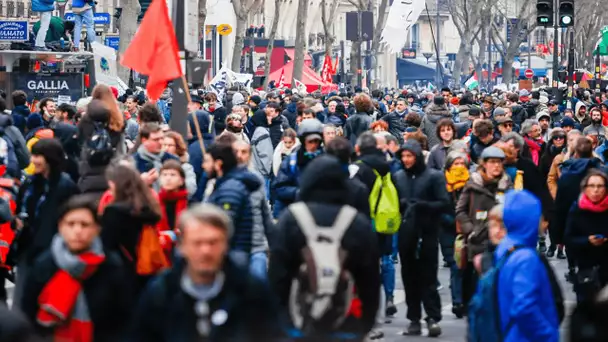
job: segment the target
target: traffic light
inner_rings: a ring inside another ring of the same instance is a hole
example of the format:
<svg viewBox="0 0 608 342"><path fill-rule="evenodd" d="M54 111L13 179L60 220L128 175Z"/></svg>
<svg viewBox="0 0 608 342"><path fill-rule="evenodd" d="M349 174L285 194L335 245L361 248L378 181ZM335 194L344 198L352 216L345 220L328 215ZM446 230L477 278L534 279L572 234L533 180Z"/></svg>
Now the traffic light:
<svg viewBox="0 0 608 342"><path fill-rule="evenodd" d="M552 26L553 24L554 13L553 8L553 0L537 0L537 24L540 26Z"/></svg>
<svg viewBox="0 0 608 342"><path fill-rule="evenodd" d="M559 26L563 27L574 26L574 0L559 0Z"/></svg>

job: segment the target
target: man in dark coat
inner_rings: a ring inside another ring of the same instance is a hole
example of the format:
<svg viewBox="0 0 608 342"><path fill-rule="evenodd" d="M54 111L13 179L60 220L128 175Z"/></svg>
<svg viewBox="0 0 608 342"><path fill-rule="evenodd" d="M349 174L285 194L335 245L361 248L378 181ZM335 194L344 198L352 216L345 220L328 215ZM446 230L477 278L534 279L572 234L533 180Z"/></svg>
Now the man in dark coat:
<svg viewBox="0 0 608 342"><path fill-rule="evenodd" d="M381 118L388 123L388 132L392 134L397 139L401 145L403 142L403 136L408 126L405 120L405 117L408 112L407 107L406 99L402 98L396 99L396 104L395 111L392 112Z"/></svg>
<svg viewBox="0 0 608 342"><path fill-rule="evenodd" d="M379 257L370 220L364 213L358 212L341 239L341 248L346 252L345 269L352 275L357 294L363 308L360 318L349 316L337 330L341 332L356 334L355 340L362 340L373 327L379 302L379 290L380 282L377 261ZM349 194L347 173L336 158L332 156L321 156L310 162L308 169L303 172L301 181L299 201L305 202L316 224L321 227L332 227L338 215L346 204ZM277 225L277 239L272 247L269 274L270 281L283 309L287 310L290 306L290 293L292 289L292 283L304 261L302 251L307 244L305 237L293 213L289 209L284 211ZM305 336L317 341L325 341L333 331L320 331L314 336Z"/></svg>
<svg viewBox="0 0 608 342"><path fill-rule="evenodd" d="M232 221L235 230L230 242L231 252L239 261L243 261L245 265L249 265L249 255L252 247L253 217L251 203L249 199L252 192L260 188L261 183L255 175L245 169L238 167L238 162L230 142L215 142L204 157L209 160L205 164L205 172L210 179L215 179L216 183L213 191L206 201L218 206L228 213Z"/></svg>
<svg viewBox="0 0 608 342"><path fill-rule="evenodd" d="M421 332L422 305L426 311L429 336L438 337L441 333L441 329L438 323L442 320L440 299L437 289L439 222L441 217L440 213L448 208L450 201L446 190L445 177L441 173L426 167L421 147L418 142L409 139L396 154L403 164L403 170L398 171L394 176L395 184L400 195L400 203L403 214L403 222L399 231L399 237L398 246L402 268L401 272L406 294L406 301L408 309L407 317L411 322L407 330L408 334L420 336Z"/></svg>
<svg viewBox="0 0 608 342"><path fill-rule="evenodd" d="M21 131L22 135L26 136L25 135L26 123L27 118L30 114L30 110L27 104L27 95L22 90L18 90L11 93L13 105L13 109L11 113L13 120L14 125Z"/></svg>
<svg viewBox="0 0 608 342"><path fill-rule="evenodd" d="M131 329L127 340L132 342L229 341L255 342L260 341L281 341L283 336L279 325L280 320L278 307L270 290L263 282L248 272L247 267L234 260L229 253L231 237L234 231L228 215L221 209L208 203L192 207L181 215L182 225L179 247L183 259L177 259L172 269L160 275L151 282L141 297L138 305L135 310ZM201 243L201 241L213 241L213 244Z"/></svg>

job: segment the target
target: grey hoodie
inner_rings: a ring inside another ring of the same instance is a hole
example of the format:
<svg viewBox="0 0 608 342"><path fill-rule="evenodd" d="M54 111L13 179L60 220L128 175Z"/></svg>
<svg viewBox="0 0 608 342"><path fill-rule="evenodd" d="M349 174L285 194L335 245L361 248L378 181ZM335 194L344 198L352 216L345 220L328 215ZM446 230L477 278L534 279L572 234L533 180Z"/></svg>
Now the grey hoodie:
<svg viewBox="0 0 608 342"><path fill-rule="evenodd" d="M268 250L267 232L271 231L273 227L273 223L269 206L266 195L266 190L264 185L265 181L261 174L251 167L249 167L249 171L256 175L262 184L257 190L251 192L250 199L253 219L252 240L252 244L251 253L264 252Z"/></svg>

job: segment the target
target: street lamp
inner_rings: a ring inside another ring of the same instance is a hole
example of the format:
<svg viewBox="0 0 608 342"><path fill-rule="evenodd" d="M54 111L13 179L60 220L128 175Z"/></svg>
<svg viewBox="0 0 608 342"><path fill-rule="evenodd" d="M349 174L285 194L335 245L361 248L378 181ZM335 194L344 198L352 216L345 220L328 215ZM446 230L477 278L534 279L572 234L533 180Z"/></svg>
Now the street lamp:
<svg viewBox="0 0 608 342"><path fill-rule="evenodd" d="M423 55L426 59L427 60L427 64L429 64L429 60L431 56L432 58L433 54L434 53L426 52L424 53L423 54Z"/></svg>

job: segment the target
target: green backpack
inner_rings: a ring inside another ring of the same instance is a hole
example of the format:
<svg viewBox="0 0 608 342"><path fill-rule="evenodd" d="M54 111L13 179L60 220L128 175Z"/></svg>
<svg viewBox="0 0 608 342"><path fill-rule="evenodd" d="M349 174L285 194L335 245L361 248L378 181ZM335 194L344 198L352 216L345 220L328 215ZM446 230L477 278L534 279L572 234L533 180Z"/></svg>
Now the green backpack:
<svg viewBox="0 0 608 342"><path fill-rule="evenodd" d="M384 234L393 234L398 231L401 223L401 217L398 192L392 181L390 172L382 176L374 169L373 171L376 176L376 179L370 193L369 201L371 212L371 218L377 233Z"/></svg>

